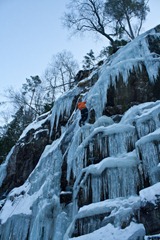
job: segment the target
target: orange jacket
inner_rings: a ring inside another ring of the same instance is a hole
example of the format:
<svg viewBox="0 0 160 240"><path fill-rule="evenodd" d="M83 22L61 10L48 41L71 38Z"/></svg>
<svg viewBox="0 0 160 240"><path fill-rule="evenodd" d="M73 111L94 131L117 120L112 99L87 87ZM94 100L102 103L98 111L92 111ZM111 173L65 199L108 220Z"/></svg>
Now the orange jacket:
<svg viewBox="0 0 160 240"><path fill-rule="evenodd" d="M86 108L86 102L85 101L83 102L79 102L78 105L78 109L81 110L85 108Z"/></svg>

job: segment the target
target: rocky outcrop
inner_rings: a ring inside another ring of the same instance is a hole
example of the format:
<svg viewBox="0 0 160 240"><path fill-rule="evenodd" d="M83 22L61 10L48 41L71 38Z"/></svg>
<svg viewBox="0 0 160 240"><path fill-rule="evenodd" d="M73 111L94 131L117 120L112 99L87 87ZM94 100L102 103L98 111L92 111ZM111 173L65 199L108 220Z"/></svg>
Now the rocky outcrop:
<svg viewBox="0 0 160 240"><path fill-rule="evenodd" d="M2 198L3 195L5 195L14 188L22 185L34 169L38 162L40 157L49 141L50 122L48 120L48 116L44 116L45 120L41 117L42 119L38 118L36 122L39 122L39 126L37 129L31 128L23 137L22 135L20 139L14 147L13 151L8 161L8 165L6 171L6 176L3 181L3 183L0 188L0 197ZM42 125L41 123L42 120Z"/></svg>
<svg viewBox="0 0 160 240"><path fill-rule="evenodd" d="M151 83L150 78L146 65L142 59L140 59L140 64L138 68L133 67L133 68L128 74L128 79L126 83L120 73L116 80L113 83L111 78L111 83L107 91L107 102L104 110L104 114L111 116L117 114L122 114L128 109L132 106L145 102L151 101L155 101L160 99L160 68L158 71L157 75ZM149 62L147 64L155 64L155 68L156 70L156 62L159 58L160 52L160 24L155 29L157 35L149 34L145 37L151 54L155 60L155 63Z"/></svg>
<svg viewBox="0 0 160 240"><path fill-rule="evenodd" d="M149 81L149 77L147 72L145 66L142 66L142 69L135 70L129 75L128 82L129 83L125 84L121 76L117 81L115 86L110 86L107 92L107 103L105 107L104 113L107 115L111 116L117 114L123 114L126 110L135 105L146 102L153 101L160 99L160 91L157 89L160 89L160 70L154 84Z"/></svg>
<svg viewBox="0 0 160 240"><path fill-rule="evenodd" d="M144 226L146 230L146 234L149 235L155 234L160 232L160 204L159 199L156 204L150 203L151 202L146 202L142 207L141 205L140 212L140 222L143 223ZM159 198L159 196L156 197Z"/></svg>

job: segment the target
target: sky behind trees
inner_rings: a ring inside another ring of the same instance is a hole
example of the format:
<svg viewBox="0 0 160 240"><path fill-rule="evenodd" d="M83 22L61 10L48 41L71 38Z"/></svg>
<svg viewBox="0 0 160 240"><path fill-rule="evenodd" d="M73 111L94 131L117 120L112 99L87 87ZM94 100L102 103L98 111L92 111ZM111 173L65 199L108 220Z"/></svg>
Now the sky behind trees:
<svg viewBox="0 0 160 240"><path fill-rule="evenodd" d="M67 30L62 27L61 18L65 10L65 4L69 1L65 0L54 1L52 0L0 0L0 87L0 95L4 93L6 88L13 86L19 89L24 82L26 78L37 75L41 76L44 72L51 60L52 56L64 50L71 51L75 59L81 64L84 56L92 49L95 53L99 53L104 46L108 44L105 39L102 38L96 41L92 35L85 35L82 37L74 37L70 39ZM147 16L147 19L143 27L143 32L159 24L159 17L160 1L156 0L149 0L150 12Z"/></svg>

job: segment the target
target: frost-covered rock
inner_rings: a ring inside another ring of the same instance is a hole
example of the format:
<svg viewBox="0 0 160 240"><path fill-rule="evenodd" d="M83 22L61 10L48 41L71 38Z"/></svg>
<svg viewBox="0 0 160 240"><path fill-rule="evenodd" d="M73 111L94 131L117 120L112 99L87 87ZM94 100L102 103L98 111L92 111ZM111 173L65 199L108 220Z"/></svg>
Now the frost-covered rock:
<svg viewBox="0 0 160 240"><path fill-rule="evenodd" d="M159 233L160 223L160 211L157 209L160 209L160 182L159 182L154 185L145 189L140 191L141 204L140 213L140 220L143 224L146 230L147 235L150 234ZM160 237L158 236L154 238L153 236L153 239L157 239ZM151 237L150 239L152 239Z"/></svg>
<svg viewBox="0 0 160 240"><path fill-rule="evenodd" d="M15 187L17 187L23 184L34 169L38 162L40 157L44 150L44 149L49 142L49 134L50 124L49 119L48 121L49 116L45 114L41 119L38 119L27 127L22 134L19 140L13 148L7 157L6 162L7 162L7 166L5 169L5 176L3 177L3 181L0 182L0 197L7 194L7 193ZM6 166L5 162L2 166ZM2 173L1 176L2 178Z"/></svg>

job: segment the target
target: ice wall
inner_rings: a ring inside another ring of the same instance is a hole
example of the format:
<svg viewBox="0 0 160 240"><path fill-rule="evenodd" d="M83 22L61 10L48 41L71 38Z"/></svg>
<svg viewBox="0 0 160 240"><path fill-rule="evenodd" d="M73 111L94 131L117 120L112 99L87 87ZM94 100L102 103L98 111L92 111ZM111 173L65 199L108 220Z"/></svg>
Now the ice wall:
<svg viewBox="0 0 160 240"><path fill-rule="evenodd" d="M159 164L160 160L160 130L158 129L151 133L146 136L145 136L138 141L137 140L136 146L138 150L139 156L139 157L143 163L143 168L145 179L148 179L150 185L152 185L160 181L160 168Z"/></svg>
<svg viewBox="0 0 160 240"><path fill-rule="evenodd" d="M107 90L111 83L115 86L119 76L122 76L123 82L127 85L128 78L133 69L142 69L142 64L146 67L150 82L154 84L155 79L158 75L159 67L159 56L150 53L147 36L159 35L154 29L139 37L133 42L121 49L104 63L102 67L97 69L96 72L99 77L96 83L91 87L84 86L80 84L59 98L55 103L51 115L47 118L51 125L50 138L54 135L54 139L50 139L50 145L47 145L36 167L27 180L21 187L13 189L6 198L1 203L0 219L1 223L0 228L0 238L3 240L9 239L16 240L65 240L73 237L80 239L79 235L91 233L96 229L104 227L113 231L112 235L117 237L120 232L122 237L127 230L128 236L135 237L139 233L141 238L145 233L143 225L139 224L138 212L140 205L139 190L156 183L160 180L159 161L160 163L160 134L159 130L160 124L160 101L141 104L130 108L125 114L120 122L115 124L111 117L103 116L104 107L107 102ZM83 95L82 100L86 100L88 109L95 111L95 122L90 124L88 119L86 125L80 128L78 123L80 118L80 113L76 108L76 103L81 93ZM39 119L26 129L20 138L22 138L31 127L38 130L38 124L43 124L43 119ZM7 162L1 168L2 177L0 177L1 183L6 173ZM68 192L71 196L70 202L65 200L61 201L61 196L67 196ZM132 233L130 236L128 229L132 229ZM61 120L65 120L62 128ZM62 179L64 189L62 190Z"/></svg>
<svg viewBox="0 0 160 240"><path fill-rule="evenodd" d="M74 198L77 199L77 194L79 199L84 199L80 204L86 203L97 202L103 200L107 198L112 198L132 195L137 193L137 190L139 182L137 167L139 163L135 152L131 152L135 147L135 143L137 139L135 131L135 127L128 125L113 124L106 127L98 127L94 129L94 131L85 138L75 151L72 151L73 155L72 157L70 152L69 158L70 162L68 162L69 166L71 167L75 177L78 176L82 176L77 178L74 188L76 189L74 192ZM76 137L75 144L78 142ZM85 131L86 127L82 130ZM96 122L94 126L97 126ZM69 171L71 169L68 167Z"/></svg>
<svg viewBox="0 0 160 240"><path fill-rule="evenodd" d="M116 228L116 224L121 224L122 216L117 218L117 222L112 222L114 218L97 210L96 211L97 205L89 213L88 209L91 203L100 204L106 199L125 198L127 202L128 196L138 196L140 190L147 186L151 186L160 181L160 173L159 169L160 157L160 134L159 129L160 117L160 101L141 104L133 107L126 112L119 124L109 123L112 125L101 126L95 122L95 129L90 134L89 130L86 138L81 137L81 141L76 151L74 151L74 156L72 159L75 163L67 162L72 165L73 172L76 172L75 176L76 180L73 189L73 216L76 216L73 221L67 236L71 239L74 237L78 239L78 236L89 233L103 225L103 222L111 222ZM80 215L84 205L86 205L84 213L83 217ZM86 126L81 131L81 136L85 132ZM106 208L111 206L106 204ZM133 217L131 213L129 219ZM123 209L122 214L126 211ZM138 210L136 213L138 218ZM124 218L128 218L126 214ZM91 214L88 218L88 213Z"/></svg>
<svg viewBox="0 0 160 240"><path fill-rule="evenodd" d="M32 239L36 240L43 239L47 240L50 239L62 239L67 223L65 219L65 214L61 213L60 200L59 202L60 186L61 171L62 161L62 156L60 148L60 143L62 139L59 139L51 145L47 146L39 161L39 162L34 171L29 177L25 184L22 186L13 190L8 196L3 207L0 214L1 224L3 224L3 228L0 229L1 239L11 239L16 240ZM61 231L57 231L57 224L62 224L63 222L64 230L61 227Z"/></svg>

